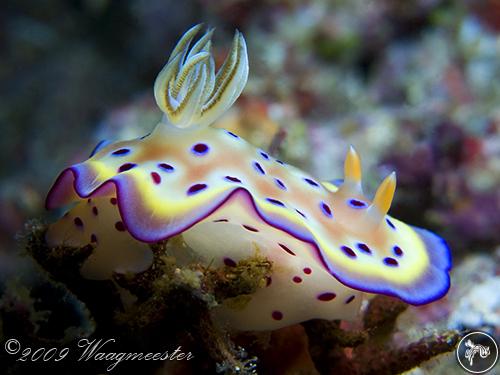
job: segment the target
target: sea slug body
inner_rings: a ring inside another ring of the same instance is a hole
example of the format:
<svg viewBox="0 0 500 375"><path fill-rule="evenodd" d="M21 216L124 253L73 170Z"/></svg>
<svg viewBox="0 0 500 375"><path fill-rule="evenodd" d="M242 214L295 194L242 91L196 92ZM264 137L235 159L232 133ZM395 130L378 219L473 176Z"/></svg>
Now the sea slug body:
<svg viewBox="0 0 500 375"><path fill-rule="evenodd" d="M259 253L273 262L273 274L266 286L256 292L246 306L238 310L223 305L218 314L233 327L248 330L274 329L314 318L349 319L355 318L365 294L377 293L393 296L416 306L441 298L449 288L450 252L444 240L429 231L411 226L388 215L396 184L396 173L391 173L382 183L371 200L364 195L361 186L361 162L354 148L347 150L342 184L322 182L305 172L283 163L231 132L211 126L236 100L244 88L248 74L247 50L243 36L236 31L229 55L217 73L210 49L212 29L190 46L201 26L186 31L154 84L155 100L165 116L148 137L98 145L88 160L63 170L48 194L46 205L51 209L77 202L68 213L48 229L47 242L53 246L61 244L80 246L93 242L95 250L82 268L83 276L94 279L107 279L115 272L140 272L150 267L152 255L147 244L182 235L185 242L201 261L215 266L232 264Z"/></svg>

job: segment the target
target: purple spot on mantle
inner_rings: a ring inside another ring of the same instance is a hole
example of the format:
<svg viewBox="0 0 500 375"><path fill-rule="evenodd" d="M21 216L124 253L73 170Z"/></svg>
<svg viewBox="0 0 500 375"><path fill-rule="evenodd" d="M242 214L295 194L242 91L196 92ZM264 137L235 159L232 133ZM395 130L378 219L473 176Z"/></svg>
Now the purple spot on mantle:
<svg viewBox="0 0 500 375"><path fill-rule="evenodd" d="M281 165L284 165L285 163L283 161L276 159L276 162Z"/></svg>
<svg viewBox="0 0 500 375"><path fill-rule="evenodd" d="M277 186L283 190L287 190L287 189L284 183L279 179L275 178L275 182Z"/></svg>
<svg viewBox="0 0 500 375"><path fill-rule="evenodd" d="M188 195L193 195L207 188L207 185L203 183L199 183L201 184L195 184L190 187L187 192Z"/></svg>
<svg viewBox="0 0 500 375"><path fill-rule="evenodd" d="M359 209L367 207L367 206L366 202L360 200L354 199L350 199L348 203L353 208Z"/></svg>
<svg viewBox="0 0 500 375"><path fill-rule="evenodd" d="M403 255L403 251L400 247L396 245L396 246L393 247L394 254L398 256L402 256Z"/></svg>
<svg viewBox="0 0 500 375"><path fill-rule="evenodd" d="M212 221L216 223L221 222L227 222L230 220L226 219L219 219Z"/></svg>
<svg viewBox="0 0 500 375"><path fill-rule="evenodd" d="M341 250L348 256L352 258L356 258L357 256L356 254L350 247L346 246L341 246Z"/></svg>
<svg viewBox="0 0 500 375"><path fill-rule="evenodd" d="M253 165L254 167L260 174L265 175L265 172L261 165L257 162L254 162Z"/></svg>
<svg viewBox="0 0 500 375"><path fill-rule="evenodd" d="M98 214L98 209L95 205L93 208L92 206L92 211L95 216L99 215Z"/></svg>
<svg viewBox="0 0 500 375"><path fill-rule="evenodd" d="M308 275L312 273L312 270L308 267L307 267L303 269L303 272Z"/></svg>
<svg viewBox="0 0 500 375"><path fill-rule="evenodd" d="M386 219L387 224L393 229L395 230L396 228L392 222L388 219Z"/></svg>
<svg viewBox="0 0 500 375"><path fill-rule="evenodd" d="M269 160L269 155L266 153L262 151L259 151L260 154L264 159Z"/></svg>
<svg viewBox="0 0 500 375"><path fill-rule="evenodd" d="M319 187L319 184L313 180L309 178L304 178L304 181L308 183L310 185L315 187Z"/></svg>
<svg viewBox="0 0 500 375"><path fill-rule="evenodd" d="M117 151L112 152L112 155L119 156L125 155L129 153L130 151L130 149L122 148L124 149L115 150Z"/></svg>
<svg viewBox="0 0 500 375"><path fill-rule="evenodd" d="M346 299L345 304L348 304L352 302L355 298L355 297L356 296L352 295Z"/></svg>
<svg viewBox="0 0 500 375"><path fill-rule="evenodd" d="M283 313L279 311L273 311L272 314L272 318L275 320L282 320L283 318Z"/></svg>
<svg viewBox="0 0 500 375"><path fill-rule="evenodd" d="M319 294L317 297L318 300L323 301L329 301L333 300L336 296L336 294L335 293L327 292L325 293Z"/></svg>
<svg viewBox="0 0 500 375"><path fill-rule="evenodd" d="M389 266L395 267L398 266L398 261L396 259L389 257L387 257L383 260L386 265Z"/></svg>
<svg viewBox="0 0 500 375"><path fill-rule="evenodd" d="M278 245L285 251L291 255L295 256L296 254L286 246L280 243Z"/></svg>
<svg viewBox="0 0 500 375"><path fill-rule="evenodd" d="M161 176L156 172L151 172L151 176L154 183L156 184L160 184L161 182Z"/></svg>
<svg viewBox="0 0 500 375"><path fill-rule="evenodd" d="M358 249L365 253L370 254L373 252L371 250L366 244L362 243L358 243L357 246Z"/></svg>
<svg viewBox="0 0 500 375"><path fill-rule="evenodd" d="M230 176L226 176L225 179L228 181L237 183L241 183L241 180L238 178Z"/></svg>
<svg viewBox="0 0 500 375"><path fill-rule="evenodd" d="M293 282L297 283L301 283L302 282L302 278L298 276L295 276L292 278Z"/></svg>
<svg viewBox="0 0 500 375"><path fill-rule="evenodd" d="M324 215L330 218L334 217L333 216L332 212L329 206L324 202L320 202L320 207Z"/></svg>
<svg viewBox="0 0 500 375"><path fill-rule="evenodd" d="M90 239L91 243L97 243L97 236L95 234L91 234L91 235Z"/></svg>
<svg viewBox="0 0 500 375"><path fill-rule="evenodd" d="M74 219L74 223L76 226L81 228L82 226L83 228L83 222L81 218L79 217L75 217Z"/></svg>
<svg viewBox="0 0 500 375"><path fill-rule="evenodd" d="M295 209L296 212L304 218L307 219L306 215L304 213L297 209Z"/></svg>
<svg viewBox="0 0 500 375"><path fill-rule="evenodd" d="M192 148L192 152L197 155L205 155L207 152L208 154L209 149L208 145L207 145L203 143L197 143L199 144L195 144Z"/></svg>
<svg viewBox="0 0 500 375"><path fill-rule="evenodd" d="M285 207L285 204L278 200L271 198L266 198L267 201L278 206Z"/></svg>
<svg viewBox="0 0 500 375"><path fill-rule="evenodd" d="M225 256L224 260L223 260L225 265L229 267L236 267L237 265L237 264L233 259L226 257Z"/></svg>
<svg viewBox="0 0 500 375"><path fill-rule="evenodd" d="M126 229L124 223L121 221L119 221L115 223L115 228L116 230L121 232L126 231Z"/></svg>
<svg viewBox="0 0 500 375"><path fill-rule="evenodd" d="M243 224L242 226L247 230L253 232L259 232L259 230L253 227L246 225Z"/></svg>
<svg viewBox="0 0 500 375"><path fill-rule="evenodd" d="M174 171L174 167L169 164L165 163L159 163L158 166L160 169L166 172L172 172Z"/></svg>
<svg viewBox="0 0 500 375"><path fill-rule="evenodd" d="M272 278L268 276L265 277L266 281L266 287L269 287L270 286L272 282Z"/></svg>
<svg viewBox="0 0 500 375"><path fill-rule="evenodd" d="M234 138L239 139L240 137L232 132L231 131L227 131L226 129L226 134L227 134Z"/></svg>
<svg viewBox="0 0 500 375"><path fill-rule="evenodd" d="M124 172L129 170L132 169L137 166L136 164L132 163L126 163L122 165L121 165L118 170L118 173Z"/></svg>

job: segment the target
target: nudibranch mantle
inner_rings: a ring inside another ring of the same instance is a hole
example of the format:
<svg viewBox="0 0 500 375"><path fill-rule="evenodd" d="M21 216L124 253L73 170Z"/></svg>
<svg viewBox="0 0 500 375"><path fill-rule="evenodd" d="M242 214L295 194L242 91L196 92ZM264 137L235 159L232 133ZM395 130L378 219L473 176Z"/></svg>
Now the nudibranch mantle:
<svg viewBox="0 0 500 375"><path fill-rule="evenodd" d="M313 318L346 319L356 316L363 293L378 293L394 296L414 305L426 304L443 296L449 288L450 253L444 241L432 232L410 226L387 215L394 194L396 181L394 172L383 181L372 200L365 197L361 188L361 169L359 157L352 147L347 152L344 181L339 185L319 181L305 172L286 164L248 143L236 134L210 126L238 97L246 83L248 68L245 42L241 34L236 32L231 52L216 76L213 60L209 52L211 29L190 49L190 43L201 27L195 26L180 40L166 66L160 73L155 84L155 97L166 118L151 133L143 138L101 145L87 161L69 167L60 174L47 197L47 209L79 202L68 214L50 228L47 235L48 244L72 243L81 245L92 242L97 246L85 273L89 278L107 278L114 271L141 271L149 266L152 257L145 244L182 234L186 243L207 263L228 265L259 252L273 261L274 272L268 286L258 291L242 311L224 309L222 313L234 327L244 329L271 329ZM108 259L107 268L99 269L99 257ZM118 247L111 242L117 238L124 242Z"/></svg>

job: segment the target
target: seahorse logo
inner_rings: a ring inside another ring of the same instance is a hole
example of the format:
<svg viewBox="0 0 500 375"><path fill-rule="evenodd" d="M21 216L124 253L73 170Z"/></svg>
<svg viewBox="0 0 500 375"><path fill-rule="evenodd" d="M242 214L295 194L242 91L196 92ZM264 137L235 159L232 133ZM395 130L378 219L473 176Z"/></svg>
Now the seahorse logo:
<svg viewBox="0 0 500 375"><path fill-rule="evenodd" d="M495 365L498 359L498 346L493 337L486 333L478 331L467 334L467 335L462 338L456 350L457 359L462 368L468 372L476 374L482 374L492 369Z"/></svg>
<svg viewBox="0 0 500 375"><path fill-rule="evenodd" d="M489 346L485 346L478 344L474 344L470 339L466 341L465 346L469 348L465 351L465 357L469 362L471 367L473 364L474 357L478 352L481 358L486 358L491 355Z"/></svg>

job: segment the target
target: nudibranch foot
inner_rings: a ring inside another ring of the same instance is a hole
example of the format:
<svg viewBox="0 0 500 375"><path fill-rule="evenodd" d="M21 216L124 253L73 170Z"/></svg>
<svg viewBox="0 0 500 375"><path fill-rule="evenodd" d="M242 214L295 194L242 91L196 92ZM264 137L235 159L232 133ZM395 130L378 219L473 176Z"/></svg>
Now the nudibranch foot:
<svg viewBox="0 0 500 375"><path fill-rule="evenodd" d="M94 261L86 271L94 277L103 277L119 270L141 271L151 262L146 243L161 241L181 234L194 252L207 264L230 264L255 255L256 249L273 263L273 273L269 286L258 291L243 310L235 311L228 306L220 311L234 326L243 329L271 329L313 318L344 319L355 317L364 292L390 295L416 305L430 302L442 297L449 289L450 252L444 241L430 232L410 226L388 215L396 187L396 174L392 173L384 179L371 201L362 191L361 160L352 146L347 152L342 183L322 182L302 170L283 163L231 132L210 126L239 96L247 79L248 61L245 40L237 31L228 57L216 75L210 49L211 29L190 48L191 42L201 26L195 26L181 39L155 83L155 95L158 105L166 115L149 136L131 140L99 145L88 160L65 169L57 179L47 197L46 206L50 209L78 202L68 215L73 220L62 219L51 228L49 235L51 244L75 241L79 244L97 238ZM122 241L138 255L134 258L129 250L123 250ZM95 202L98 214L89 206L87 202Z"/></svg>
<svg viewBox="0 0 500 375"><path fill-rule="evenodd" d="M247 192L242 190L235 192L220 208L182 234L186 244L198 254L205 263L209 263L216 267L224 264L232 266L249 254L265 257L273 263L273 272L265 287L259 289L242 309L227 308L219 309L216 313L224 321L229 323L231 327L244 330L266 330L275 329L314 318L323 319L352 319L357 316L363 297L361 292L347 287L333 278L317 259L317 251L311 244L300 240L284 231L270 225L261 217Z"/></svg>
<svg viewBox="0 0 500 375"><path fill-rule="evenodd" d="M153 255L148 245L137 241L129 235L116 207L116 198L112 196L101 198L83 199L58 221L50 226L46 235L47 244L52 247L60 246L81 247L91 244L95 247L92 253L83 264L81 273L86 279L103 280L111 278L113 272L122 273L132 272L136 273L144 271L152 265Z"/></svg>

